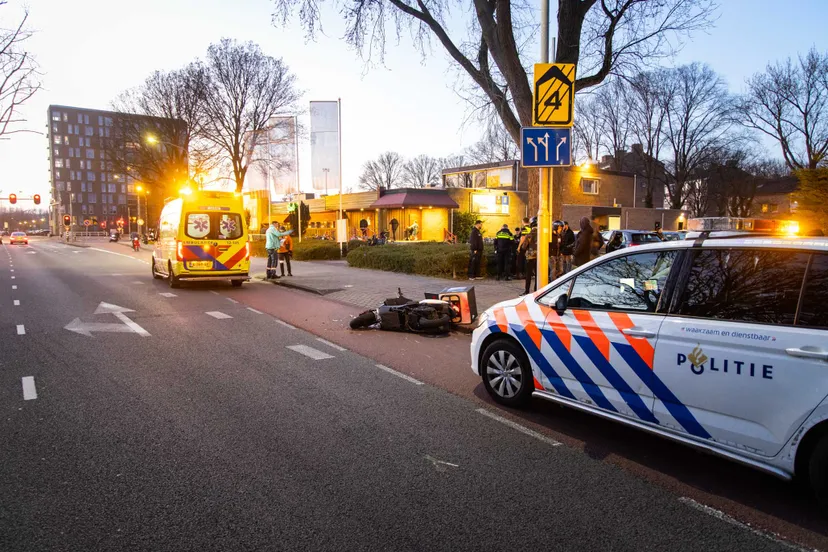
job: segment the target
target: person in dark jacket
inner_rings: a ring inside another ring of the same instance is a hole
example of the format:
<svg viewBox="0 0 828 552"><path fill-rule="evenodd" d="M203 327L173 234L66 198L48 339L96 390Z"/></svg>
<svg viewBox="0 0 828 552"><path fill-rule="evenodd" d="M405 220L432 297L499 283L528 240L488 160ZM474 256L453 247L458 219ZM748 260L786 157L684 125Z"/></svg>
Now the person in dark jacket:
<svg viewBox="0 0 828 552"><path fill-rule="evenodd" d="M532 280L534 276L534 290L537 290L537 278L536 274L537 266L537 249L538 245L537 230L537 223L535 217L530 224L530 233L524 234L521 238L519 249L525 255L525 288L524 295L529 293L532 287Z"/></svg>
<svg viewBox="0 0 828 552"><path fill-rule="evenodd" d="M606 252L610 253L619 249L623 248L622 240L622 236L621 232L615 232L612 236L606 247Z"/></svg>
<svg viewBox="0 0 828 552"><path fill-rule="evenodd" d="M522 278L525 271L525 254L519 247L517 257L517 272L518 278ZM516 234L516 239L521 240L523 236L530 234L530 221L529 217L523 217L523 225L520 230L519 234Z"/></svg>
<svg viewBox="0 0 828 552"><path fill-rule="evenodd" d="M494 244L497 263L497 280L505 279L507 281L512 280L510 269L511 259L514 241L514 237L509 229L508 224L503 224L502 228L496 233Z"/></svg>
<svg viewBox="0 0 828 552"><path fill-rule="evenodd" d="M471 231L469 240L470 248L470 255L468 271L469 280L482 279L480 275L480 268L483 251L483 240L481 232L482 221L477 219Z"/></svg>
<svg viewBox="0 0 828 552"><path fill-rule="evenodd" d="M577 237L573 253L573 266L577 267L589 262L591 256L591 252L593 241L593 232L589 218L583 216L580 220L580 231Z"/></svg>
<svg viewBox="0 0 828 552"><path fill-rule="evenodd" d="M564 221L564 225L561 235L561 247L560 245L562 260L562 273L565 274L572 270L572 259L576 239L574 233L570 227L568 221Z"/></svg>
<svg viewBox="0 0 828 552"><path fill-rule="evenodd" d="M513 244L511 262L511 269L510 273L515 277L519 279L521 276L518 270L518 256L519 246L521 235L521 227L515 227L513 235L514 239Z"/></svg>

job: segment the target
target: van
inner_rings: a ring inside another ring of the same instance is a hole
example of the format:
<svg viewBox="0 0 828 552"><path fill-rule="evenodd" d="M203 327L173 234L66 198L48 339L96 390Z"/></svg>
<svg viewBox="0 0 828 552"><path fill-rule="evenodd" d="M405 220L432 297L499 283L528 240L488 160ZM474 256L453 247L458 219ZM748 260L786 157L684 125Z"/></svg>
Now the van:
<svg viewBox="0 0 828 552"><path fill-rule="evenodd" d="M250 251L241 196L231 192L182 190L181 197L167 202L163 208L158 223L158 235L152 257L151 268L153 277L157 279L167 278L171 288L179 288L181 281L208 281L229 280L234 287L240 287L244 281L249 280Z"/></svg>

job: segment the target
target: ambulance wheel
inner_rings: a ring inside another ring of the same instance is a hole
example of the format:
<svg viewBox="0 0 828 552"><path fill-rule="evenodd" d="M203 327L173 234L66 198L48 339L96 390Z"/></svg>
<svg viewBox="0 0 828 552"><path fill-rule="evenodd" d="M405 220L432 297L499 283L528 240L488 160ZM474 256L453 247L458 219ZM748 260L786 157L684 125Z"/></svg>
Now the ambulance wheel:
<svg viewBox="0 0 828 552"><path fill-rule="evenodd" d="M171 288L176 289L180 287L180 282L178 278L174 274L171 263L168 263L168 283Z"/></svg>
<svg viewBox="0 0 828 552"><path fill-rule="evenodd" d="M243 283L243 280L231 280L231 285L234 287L241 287Z"/></svg>
<svg viewBox="0 0 828 552"><path fill-rule="evenodd" d="M151 272L154 279L161 279L162 277L156 270L155 262L155 258L153 257L151 261Z"/></svg>
<svg viewBox="0 0 828 552"><path fill-rule="evenodd" d="M481 358L481 369L484 386L489 394L496 402L509 407L518 407L525 406L530 402L534 386L534 380L530 363L523 349L513 341L509 339L498 339L488 345Z"/></svg>
<svg viewBox="0 0 828 552"><path fill-rule="evenodd" d="M819 504L824 510L828 511L828 434L824 434L817 443L810 456L808 464L808 479L812 491Z"/></svg>

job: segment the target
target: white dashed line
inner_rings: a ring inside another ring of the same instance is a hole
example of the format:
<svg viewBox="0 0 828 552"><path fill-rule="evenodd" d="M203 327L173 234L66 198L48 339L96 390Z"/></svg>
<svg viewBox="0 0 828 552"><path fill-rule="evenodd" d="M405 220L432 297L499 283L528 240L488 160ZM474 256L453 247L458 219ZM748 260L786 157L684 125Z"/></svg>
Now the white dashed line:
<svg viewBox="0 0 828 552"><path fill-rule="evenodd" d="M276 322L280 324L289 329L295 330L297 328L296 327L290 324L279 319L275 319L275 323Z"/></svg>
<svg viewBox="0 0 828 552"><path fill-rule="evenodd" d="M318 341L334 349L341 351L347 351L347 349L336 344L326 340L322 338L317 338L317 342Z"/></svg>
<svg viewBox="0 0 828 552"><path fill-rule="evenodd" d="M210 294L211 293L215 295L220 295L219 292L218 292L214 290L210 290Z"/></svg>
<svg viewBox="0 0 828 552"><path fill-rule="evenodd" d="M209 311L204 313L206 314L217 319L230 319L234 317L219 311Z"/></svg>
<svg viewBox="0 0 828 552"><path fill-rule="evenodd" d="M14 300L14 306L20 306L20 301L18 300Z"/></svg>
<svg viewBox="0 0 828 552"><path fill-rule="evenodd" d="M132 284L137 285L145 285L145 283L140 281L133 281Z"/></svg>
<svg viewBox="0 0 828 552"><path fill-rule="evenodd" d="M173 293L169 292L163 292L158 294L163 297L170 298L177 297L177 295Z"/></svg>
<svg viewBox="0 0 828 552"><path fill-rule="evenodd" d="M315 360L320 360L334 358L333 356L308 346L304 345L293 345L285 347L294 351L304 355Z"/></svg>
<svg viewBox="0 0 828 552"><path fill-rule="evenodd" d="M22 380L23 396L24 400L32 400L37 399L37 394L34 379L34 377L29 376L27 377L23 377Z"/></svg>
<svg viewBox="0 0 828 552"><path fill-rule="evenodd" d="M17 285L12 285L12 290L17 290L17 288L18 290Z"/></svg>
<svg viewBox="0 0 828 552"><path fill-rule="evenodd" d="M380 369L403 379L412 383L416 385L424 385L424 383L412 377L405 374L401 373L386 366L381 364L376 364L375 366Z"/></svg>
<svg viewBox="0 0 828 552"><path fill-rule="evenodd" d="M561 443L530 429L508 419L495 414L483 408L480 408L475 410L481 414L499 422L527 435L553 446L560 446Z"/></svg>
<svg viewBox="0 0 828 552"><path fill-rule="evenodd" d="M240 302L236 300L231 298L227 298L227 300L233 303L237 304Z"/></svg>
<svg viewBox="0 0 828 552"><path fill-rule="evenodd" d="M12 280L16 279L16 276L11 276L11 278Z"/></svg>
<svg viewBox="0 0 828 552"><path fill-rule="evenodd" d="M17 333L17 335L25 335L25 329L24 325L20 324L22 325L16 325Z"/></svg>
<svg viewBox="0 0 828 552"><path fill-rule="evenodd" d="M721 511L700 503L688 497L680 497L678 501L696 510L734 526L748 531L753 534L774 542L790 549L804 552L811 549L804 548L778 538L774 535L754 528L735 519Z"/></svg>
<svg viewBox="0 0 828 552"><path fill-rule="evenodd" d="M263 312L258 310L251 307L247 307L247 311L248 310L257 314L264 314Z"/></svg>

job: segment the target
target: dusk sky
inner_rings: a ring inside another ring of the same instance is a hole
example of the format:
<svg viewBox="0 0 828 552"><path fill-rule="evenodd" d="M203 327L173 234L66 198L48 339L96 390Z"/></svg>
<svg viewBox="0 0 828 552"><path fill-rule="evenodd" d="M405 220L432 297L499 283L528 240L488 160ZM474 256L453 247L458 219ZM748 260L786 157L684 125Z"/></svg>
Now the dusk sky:
<svg viewBox="0 0 828 552"><path fill-rule="evenodd" d="M271 25L272 3L266 0L250 0L235 3L224 0L146 0L138 4L107 0L36 0L30 3L30 26L38 32L28 45L43 70L44 89L23 108L30 130L45 131L48 104L108 109L113 98L124 90L139 84L153 71L175 69L204 54L209 44L225 37L257 42L267 54L282 58L297 76L299 87L306 91L302 106L306 113L308 100L342 100L344 187L356 187L361 165L385 150L394 150L409 158L422 153L439 157L460 152L479 138L480 128L474 123L463 125L468 108L453 90L457 78L439 44L434 46L433 54L424 62L404 35L399 45L390 41L384 68L368 68L341 39L342 25L333 10L323 19L327 35L307 44L297 19L286 28ZM828 33L823 29L828 18L828 0L791 0L784 3L768 0L721 0L718 21L706 32L696 33L673 63L706 62L724 76L733 92L743 91L745 79L771 62L807 51L813 45L822 52L828 50ZM5 192L39 193L48 198L47 138L36 134L16 134L0 143L0 191ZM300 173L304 189L310 189L307 137L300 150ZM10 6L2 9L3 25L8 26L22 3L12 0ZM778 157L776 148L767 152Z"/></svg>

